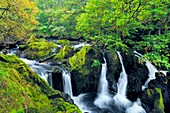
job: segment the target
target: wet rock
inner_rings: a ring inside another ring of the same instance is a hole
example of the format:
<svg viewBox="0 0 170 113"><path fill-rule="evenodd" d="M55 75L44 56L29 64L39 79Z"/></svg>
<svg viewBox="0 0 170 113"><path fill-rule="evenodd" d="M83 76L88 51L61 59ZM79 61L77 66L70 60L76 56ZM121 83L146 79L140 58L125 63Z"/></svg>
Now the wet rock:
<svg viewBox="0 0 170 113"><path fill-rule="evenodd" d="M115 51L113 50L106 50L105 56L106 56L108 70L107 73L107 80L109 84L109 88L111 92L116 93L117 91L117 84L116 84L118 81L118 79L122 70L121 67L121 65L118 57Z"/></svg>
<svg viewBox="0 0 170 113"><path fill-rule="evenodd" d="M94 59L97 60L101 61L102 58L101 55L96 47L91 47L91 49L86 53L85 57L85 61L81 68L77 68L72 70L71 73L72 84L73 90L73 95L79 95L80 93L97 92L99 79L101 71L101 65L96 65L96 67L92 67L92 64Z"/></svg>
<svg viewBox="0 0 170 113"><path fill-rule="evenodd" d="M135 57L134 52L133 54L132 50L128 50L130 51L128 53L124 52L121 52L121 54L122 56L125 69L128 76L128 82L127 91L127 95L128 99L130 99L132 101L136 101L136 100L140 95L142 91L142 84L143 86L148 77L148 71L147 67L143 64L139 62L137 57Z"/></svg>
<svg viewBox="0 0 170 113"><path fill-rule="evenodd" d="M141 102L143 103L143 107L146 111L148 113L165 113L164 110L164 105L163 101L162 92L160 88L155 88L153 89L146 89L143 93L141 97Z"/></svg>
<svg viewBox="0 0 170 113"><path fill-rule="evenodd" d="M165 113L168 113L168 109L170 106L170 85L168 76L164 76L163 74L158 72L157 74L156 72L156 79L155 79L151 81L150 82L148 85L148 87L153 89L153 88L157 87L161 89L162 93L163 100L165 107Z"/></svg>

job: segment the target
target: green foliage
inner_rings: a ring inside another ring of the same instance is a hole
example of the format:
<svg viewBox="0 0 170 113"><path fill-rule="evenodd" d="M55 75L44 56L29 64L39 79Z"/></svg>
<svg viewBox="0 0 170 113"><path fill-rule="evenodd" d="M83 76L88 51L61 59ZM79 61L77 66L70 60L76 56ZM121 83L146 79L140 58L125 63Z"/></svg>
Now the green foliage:
<svg viewBox="0 0 170 113"><path fill-rule="evenodd" d="M83 7L85 3L85 1L79 0L61 0L63 1L57 0L59 1L53 0L44 1L40 0L35 0L36 3L40 11L39 12L36 17L37 21L40 23L38 27L36 28L38 29L36 32L37 35L46 36L50 36L62 38L74 37L75 38L77 37L77 33L75 32L76 20L76 16L77 18L80 14L82 10L81 9L82 5Z"/></svg>
<svg viewBox="0 0 170 113"><path fill-rule="evenodd" d="M143 1L135 0L131 0L133 1L127 0L128 1L122 0L89 0L86 4L84 11L81 15L77 20L78 22L76 28L84 37L86 39L95 41L99 44L104 46L106 45L110 48L121 49L119 48L126 50L128 46L141 51L141 50L145 52L146 58L150 60L155 64L164 69L169 69L169 38L170 40L168 31L170 20L168 19L170 10L169 7L170 1L166 0L165 1L155 0L141 0Z"/></svg>
<svg viewBox="0 0 170 113"><path fill-rule="evenodd" d="M30 30L31 32L35 25L37 25L37 21L35 19L35 15L38 11L38 9L32 1L28 0L14 0L16 1L10 0L1 0L0 3L0 37L7 41L7 39L13 40L19 38L24 38L29 35L30 32Z"/></svg>
<svg viewBox="0 0 170 113"><path fill-rule="evenodd" d="M96 59L94 59L92 64L91 67L97 67L101 65L100 61Z"/></svg>
<svg viewBox="0 0 170 113"><path fill-rule="evenodd" d="M170 33L169 33L162 35L163 34L157 35L151 35L142 37L142 40L138 42L135 43L134 49L136 49L140 51L141 50L143 50L145 53L144 57L152 62L157 66L161 68L168 69L166 70L170 69L169 59L170 55L169 51L170 51L169 45L170 43Z"/></svg>

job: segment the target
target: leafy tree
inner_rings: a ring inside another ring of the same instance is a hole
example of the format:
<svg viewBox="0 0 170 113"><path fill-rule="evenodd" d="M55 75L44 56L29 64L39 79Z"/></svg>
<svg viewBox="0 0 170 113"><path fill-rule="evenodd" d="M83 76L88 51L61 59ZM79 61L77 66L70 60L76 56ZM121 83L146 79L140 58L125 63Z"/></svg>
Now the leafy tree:
<svg viewBox="0 0 170 113"><path fill-rule="evenodd" d="M151 53L156 56L154 59L155 64L165 67L169 70L169 65L167 65L169 61L167 51L170 50L166 47L169 45L169 41L167 41L169 37L168 32L170 28L170 0L88 0L84 9L85 12L81 14L80 18L77 19L78 21L76 28L86 39L90 40L94 40L103 45L108 45L108 47L120 48L121 47L125 48L128 47L138 48L138 50L142 50L146 53L147 58L151 60ZM143 46L147 42L146 48L152 49L152 51L144 51Z"/></svg>
<svg viewBox="0 0 170 113"><path fill-rule="evenodd" d="M17 38L26 37L29 31L31 30L32 26L32 25L37 24L37 22L34 17L35 13L37 13L38 9L37 8L34 4L34 3L29 0L1 0L0 3L0 37L4 39L11 38Z"/></svg>
<svg viewBox="0 0 170 113"><path fill-rule="evenodd" d="M37 5L40 10L40 11L37 15L37 19L40 24L39 25L36 32L37 34L37 35L41 36L50 37L50 36L55 37L65 38L72 37L76 37L75 27L76 25L76 17L79 16L82 11L81 7L85 5L85 1L83 0L51 0L47 1L41 0L35 0Z"/></svg>

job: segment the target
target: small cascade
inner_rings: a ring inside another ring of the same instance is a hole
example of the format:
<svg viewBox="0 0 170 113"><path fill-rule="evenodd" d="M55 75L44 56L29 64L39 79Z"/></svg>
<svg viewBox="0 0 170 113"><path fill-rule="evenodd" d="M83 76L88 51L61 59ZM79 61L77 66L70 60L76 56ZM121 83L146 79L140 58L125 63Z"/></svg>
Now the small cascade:
<svg viewBox="0 0 170 113"><path fill-rule="evenodd" d="M29 60L24 58L20 58L20 59L30 66L33 71L35 72L48 83L48 75L49 77L48 73L51 69L51 66L47 64L43 63L40 63L33 60Z"/></svg>
<svg viewBox="0 0 170 113"><path fill-rule="evenodd" d="M73 97L72 88L71 79L71 75L68 71L64 70L63 71L62 75L63 79L63 83L64 93L66 93L70 95L70 97Z"/></svg>
<svg viewBox="0 0 170 113"><path fill-rule="evenodd" d="M158 71L164 74L166 77L168 72L169 71L160 70L162 71Z"/></svg>
<svg viewBox="0 0 170 113"><path fill-rule="evenodd" d="M146 65L149 71L148 77L149 75L149 77L145 83L143 87L142 85L142 90L145 90L143 89L148 88L148 85L151 80L156 79L155 74L155 73L159 71L148 61L146 61Z"/></svg>
<svg viewBox="0 0 170 113"><path fill-rule="evenodd" d="M79 44L71 46L74 48L79 48L85 46L90 46L90 44L86 43L81 43Z"/></svg>
<svg viewBox="0 0 170 113"><path fill-rule="evenodd" d="M146 65L149 71L148 77L149 75L149 77L145 83L143 87L142 85L142 90L143 90L148 87L148 84L151 80L156 79L155 74L155 73L159 71L148 61L144 59L143 60L147 63L144 65ZM142 56L142 54L141 54L136 51L134 51L134 52L138 58L143 59L141 58Z"/></svg>
<svg viewBox="0 0 170 113"><path fill-rule="evenodd" d="M114 97L114 99L115 103L119 106L125 107L125 108L129 106L130 106L131 102L126 98L126 94L127 86L128 81L126 72L123 64L122 57L120 54L120 52L117 52L119 58L122 66L122 72L120 73L120 77L119 77L117 85L118 89L117 93Z"/></svg>
<svg viewBox="0 0 170 113"><path fill-rule="evenodd" d="M101 75L99 83L98 91L98 95L94 102L95 105L101 108L103 108L107 107L109 103L112 99L109 93L108 84L108 82L106 78L107 68L107 63L105 57L103 57L104 61L104 63L102 65Z"/></svg>
<svg viewBox="0 0 170 113"><path fill-rule="evenodd" d="M132 106L126 109L125 113L146 113L146 111L142 108L140 99L138 98L136 102L134 102Z"/></svg>
<svg viewBox="0 0 170 113"><path fill-rule="evenodd" d="M91 113L90 109L89 111L88 108L84 103L84 97L88 94L80 94L80 95L76 97L72 97L72 98L74 101L74 102L83 113Z"/></svg>

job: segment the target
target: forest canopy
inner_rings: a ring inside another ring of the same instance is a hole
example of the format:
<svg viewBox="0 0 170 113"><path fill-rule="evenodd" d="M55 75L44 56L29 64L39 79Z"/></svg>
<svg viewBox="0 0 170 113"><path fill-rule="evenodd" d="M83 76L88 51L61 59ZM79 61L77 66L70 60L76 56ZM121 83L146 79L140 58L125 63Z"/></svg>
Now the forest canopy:
<svg viewBox="0 0 170 113"><path fill-rule="evenodd" d="M97 43L101 47L105 46L110 49L121 49L126 51L129 47L144 54L144 57L159 67L165 69L170 69L169 57L170 57L170 2L169 0L0 0L0 38L4 40L8 38L12 39L21 38L27 38L34 34L37 37L52 37L58 39L80 39L89 41Z"/></svg>

